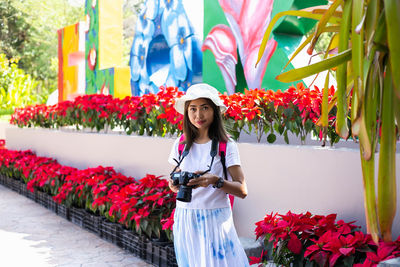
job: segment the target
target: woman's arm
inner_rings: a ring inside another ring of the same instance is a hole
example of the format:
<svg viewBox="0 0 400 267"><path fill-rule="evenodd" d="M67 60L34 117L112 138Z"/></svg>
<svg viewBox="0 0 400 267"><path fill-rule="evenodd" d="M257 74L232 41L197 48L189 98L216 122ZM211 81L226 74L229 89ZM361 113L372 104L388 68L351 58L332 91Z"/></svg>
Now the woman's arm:
<svg viewBox="0 0 400 267"><path fill-rule="evenodd" d="M229 194L239 197L243 199L247 196L247 187L244 176L243 172L240 165L234 165L227 169L232 177L232 181L224 180L224 184L220 189ZM189 181L188 186L199 186L206 187L210 185L215 185L219 177L210 173L206 173L200 177Z"/></svg>

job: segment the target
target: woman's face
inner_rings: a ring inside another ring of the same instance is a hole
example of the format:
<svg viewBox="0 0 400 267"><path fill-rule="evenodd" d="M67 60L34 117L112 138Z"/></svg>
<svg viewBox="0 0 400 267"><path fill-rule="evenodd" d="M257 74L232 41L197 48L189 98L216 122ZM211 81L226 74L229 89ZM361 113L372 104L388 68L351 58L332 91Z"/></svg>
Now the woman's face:
<svg viewBox="0 0 400 267"><path fill-rule="evenodd" d="M197 128L201 131L202 130L208 130L213 121L214 117L214 111L212 107L206 99L202 98L194 100L192 100L189 104L188 109L188 113L189 121Z"/></svg>

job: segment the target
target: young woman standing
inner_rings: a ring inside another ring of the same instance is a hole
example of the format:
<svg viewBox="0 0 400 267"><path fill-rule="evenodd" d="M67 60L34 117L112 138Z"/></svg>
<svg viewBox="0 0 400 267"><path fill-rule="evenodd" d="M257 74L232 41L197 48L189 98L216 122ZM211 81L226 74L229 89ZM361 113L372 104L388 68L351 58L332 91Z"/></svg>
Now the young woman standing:
<svg viewBox="0 0 400 267"><path fill-rule="evenodd" d="M173 171L185 171L203 175L195 179L191 179L187 185L193 187L191 202L184 202L177 200L173 228L175 252L179 267L205 266L210 267L217 266L238 267L249 266L248 260L243 248L240 243L233 223L231 209L228 194L243 198L247 197L247 188L241 167L239 153L236 144L228 137L223 125L221 113L227 110L215 88L207 84L195 84L189 88L184 96L176 99L175 108L178 112L184 115L184 124L183 122L185 148L189 148L189 152L183 159L179 152L179 145L181 138L176 139L169 157L169 163L179 166ZM227 179L224 179L223 166L219 155L212 157L210 153L212 146L213 140L226 143L226 157ZM179 192L179 186L174 185L171 178L169 185L174 192Z"/></svg>

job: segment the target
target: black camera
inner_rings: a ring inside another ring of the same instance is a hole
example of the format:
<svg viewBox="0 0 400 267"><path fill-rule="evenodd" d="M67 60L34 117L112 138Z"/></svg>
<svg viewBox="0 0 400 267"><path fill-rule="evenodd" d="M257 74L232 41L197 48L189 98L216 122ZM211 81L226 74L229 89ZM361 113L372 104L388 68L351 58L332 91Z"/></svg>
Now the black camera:
<svg viewBox="0 0 400 267"><path fill-rule="evenodd" d="M192 194L192 186L187 186L187 183L192 179L197 178L201 176L201 174L198 174L190 172L183 171L181 172L174 172L171 174L171 178L173 181L173 185L180 185L179 191L178 191L176 199L181 201L184 202L191 202Z"/></svg>

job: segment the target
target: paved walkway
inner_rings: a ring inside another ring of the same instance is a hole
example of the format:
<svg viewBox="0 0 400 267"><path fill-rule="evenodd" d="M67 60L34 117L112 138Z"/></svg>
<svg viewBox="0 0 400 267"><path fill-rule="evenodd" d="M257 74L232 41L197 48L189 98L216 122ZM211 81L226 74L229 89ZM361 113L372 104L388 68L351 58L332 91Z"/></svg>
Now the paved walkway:
<svg viewBox="0 0 400 267"><path fill-rule="evenodd" d="M1 185L0 186L0 266L9 267L25 266L34 267L45 267L52 266L73 267L77 266L88 267L123 266L142 267L152 266L129 253L116 246L77 226L27 198Z"/></svg>

